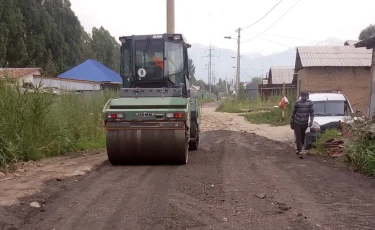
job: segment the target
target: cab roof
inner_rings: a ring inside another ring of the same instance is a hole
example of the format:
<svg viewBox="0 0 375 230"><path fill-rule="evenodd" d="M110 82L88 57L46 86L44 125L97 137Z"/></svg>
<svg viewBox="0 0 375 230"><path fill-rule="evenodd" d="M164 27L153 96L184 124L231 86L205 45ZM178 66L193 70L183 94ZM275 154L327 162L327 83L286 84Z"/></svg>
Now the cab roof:
<svg viewBox="0 0 375 230"><path fill-rule="evenodd" d="M155 39L173 40L174 36L179 36L182 38L178 40L180 40L187 44L188 44L186 39L183 35L178 33L173 34L169 34L166 33L162 34L157 34L139 35L122 36L118 39L122 42L122 40L144 40L148 38Z"/></svg>

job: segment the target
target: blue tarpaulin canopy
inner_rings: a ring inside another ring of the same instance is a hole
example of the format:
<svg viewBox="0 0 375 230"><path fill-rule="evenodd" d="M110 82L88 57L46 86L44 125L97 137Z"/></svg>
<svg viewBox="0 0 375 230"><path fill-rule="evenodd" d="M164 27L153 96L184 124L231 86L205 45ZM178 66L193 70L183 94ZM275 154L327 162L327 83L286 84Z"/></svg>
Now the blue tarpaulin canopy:
<svg viewBox="0 0 375 230"><path fill-rule="evenodd" d="M59 75L58 78L73 79L78 80L82 80L98 82L103 82L122 83L122 79L120 75L117 73L98 62L94 60L89 59L81 64Z"/></svg>

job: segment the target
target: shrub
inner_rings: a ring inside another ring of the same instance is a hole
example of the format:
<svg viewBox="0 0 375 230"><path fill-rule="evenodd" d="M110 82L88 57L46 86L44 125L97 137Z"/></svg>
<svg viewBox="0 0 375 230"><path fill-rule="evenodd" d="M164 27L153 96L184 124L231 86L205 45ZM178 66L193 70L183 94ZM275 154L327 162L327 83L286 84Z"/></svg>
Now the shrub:
<svg viewBox="0 0 375 230"><path fill-rule="evenodd" d="M375 175L375 136L373 128L375 125L369 122L364 122L358 124L354 127L350 129L351 138L346 142L344 149L344 161L347 165L355 170L360 171L366 173L370 175Z"/></svg>

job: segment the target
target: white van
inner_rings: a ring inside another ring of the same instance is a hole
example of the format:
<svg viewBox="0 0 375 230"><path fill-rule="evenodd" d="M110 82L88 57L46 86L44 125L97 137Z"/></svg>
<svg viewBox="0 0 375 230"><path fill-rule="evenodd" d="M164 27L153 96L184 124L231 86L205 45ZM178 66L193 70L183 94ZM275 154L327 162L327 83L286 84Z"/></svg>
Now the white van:
<svg viewBox="0 0 375 230"><path fill-rule="evenodd" d="M306 130L305 145L305 149L310 149L314 144L316 140L318 133L323 133L325 130L333 128L342 129L339 121L347 123L353 122L355 120L350 116L354 113L352 107L348 99L344 94L340 93L309 93L309 99L314 103L314 121L312 127Z"/></svg>

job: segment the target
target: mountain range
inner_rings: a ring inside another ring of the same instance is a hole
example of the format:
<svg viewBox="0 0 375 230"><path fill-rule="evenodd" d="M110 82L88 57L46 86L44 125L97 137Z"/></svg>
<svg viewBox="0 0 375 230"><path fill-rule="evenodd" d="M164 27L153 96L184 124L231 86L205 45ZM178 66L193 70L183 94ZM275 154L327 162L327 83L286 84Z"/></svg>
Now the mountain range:
<svg viewBox="0 0 375 230"><path fill-rule="evenodd" d="M289 49L279 53L264 56L256 53L247 53L241 54L241 82L250 82L252 77L259 77L263 75L265 76L271 66L295 66L296 49ZM221 78L231 80L235 77L236 71L235 67L236 65L236 51L216 47L212 46L212 55L217 57L212 57L212 62L214 66L214 74L216 76L216 83ZM206 82L208 81L208 54L210 48L209 46L195 43L189 50L189 56L193 61L196 68L195 71L195 76L197 80L202 80ZM328 38L328 39L320 42L307 44L310 45L339 45L340 43L343 45L345 41L335 38Z"/></svg>

